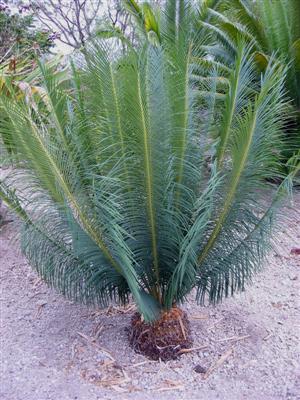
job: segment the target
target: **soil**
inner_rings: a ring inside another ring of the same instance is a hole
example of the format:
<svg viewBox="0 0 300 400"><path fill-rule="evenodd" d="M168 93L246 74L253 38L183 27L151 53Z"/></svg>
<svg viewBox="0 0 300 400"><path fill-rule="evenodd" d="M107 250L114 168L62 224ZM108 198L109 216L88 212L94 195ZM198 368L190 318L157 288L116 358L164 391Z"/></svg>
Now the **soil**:
<svg viewBox="0 0 300 400"><path fill-rule="evenodd" d="M136 352L144 355L153 360L158 360L167 361L178 358L183 353L185 353L191 348L192 342L189 319L188 321L187 313L174 306L171 310L163 312L158 320L152 324L146 323L141 317L140 313L136 312L132 317L130 326L128 330L128 335L130 344Z"/></svg>
<svg viewBox="0 0 300 400"><path fill-rule="evenodd" d="M300 399L299 364L299 303L300 239L300 192L294 196L294 208L286 207L284 211L290 222L281 225L278 251L270 254L264 269L245 292L226 300L217 306L197 307L191 294L190 301L183 306L189 318L194 342L192 349L178 359L166 362L152 361L134 351L129 345L126 329L136 311L133 304L123 308L112 306L105 310L95 310L68 301L47 287L31 269L20 252L16 237L17 227L11 222L4 225L0 233L1 287L1 376L0 399L5 400L86 400L106 399L139 400L159 399L252 400ZM12 215L6 213L6 220L12 219Z"/></svg>

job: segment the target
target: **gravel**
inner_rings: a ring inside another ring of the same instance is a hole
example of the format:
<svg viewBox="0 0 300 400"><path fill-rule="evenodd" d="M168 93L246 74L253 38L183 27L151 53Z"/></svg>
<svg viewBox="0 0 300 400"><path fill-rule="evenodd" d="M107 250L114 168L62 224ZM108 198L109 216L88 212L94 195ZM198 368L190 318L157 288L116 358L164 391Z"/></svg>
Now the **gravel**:
<svg viewBox="0 0 300 400"><path fill-rule="evenodd" d="M193 301L193 296L183 307L189 315L194 339L194 351L183 355L180 359L167 362L153 362L134 352L128 345L126 327L135 310L133 305L123 308L113 306L105 310L95 310L68 301L47 287L31 269L20 252L16 238L17 227L11 222L3 226L0 235L1 283L1 376L0 399L5 400L86 400L107 399L138 400L159 399L252 400L300 399L299 364L299 282L300 254L294 250L300 248L300 193L296 193L293 208L285 207L285 213L290 217L288 223L282 226L278 235L279 247L277 253L270 254L263 272L256 276L254 284L245 291L215 307L199 307ZM8 212L5 219L12 219Z"/></svg>

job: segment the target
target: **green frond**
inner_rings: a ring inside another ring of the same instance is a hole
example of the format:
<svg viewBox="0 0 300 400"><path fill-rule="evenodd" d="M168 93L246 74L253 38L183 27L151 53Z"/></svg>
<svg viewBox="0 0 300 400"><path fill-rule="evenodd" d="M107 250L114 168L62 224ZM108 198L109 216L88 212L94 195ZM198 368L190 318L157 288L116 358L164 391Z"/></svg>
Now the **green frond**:
<svg viewBox="0 0 300 400"><path fill-rule="evenodd" d="M215 10L209 9L209 13L213 20L221 27L222 31L226 32L229 38L236 43L242 38L247 42L252 42L253 46L259 49L259 45L256 41L255 37L250 33L245 25L241 24L240 23L230 19L226 16L219 12Z"/></svg>
<svg viewBox="0 0 300 400"><path fill-rule="evenodd" d="M134 18L136 22L136 26L138 27L139 31L151 43L155 45L159 44L161 40L160 36L159 17L157 11L148 2L144 2L140 5L134 0L124 0L124 4L125 8Z"/></svg>
<svg viewBox="0 0 300 400"><path fill-rule="evenodd" d="M253 86L254 74L254 67L252 61L249 61L251 50L251 46L245 47L244 42L240 42L237 51L236 61L229 80L229 89L227 93L225 103L223 115L223 119L220 125L220 143L217 150L218 168L222 168L226 151L230 137L230 132L235 123L235 119L239 117L241 111L244 107L250 96L249 89Z"/></svg>
<svg viewBox="0 0 300 400"><path fill-rule="evenodd" d="M235 241L244 240L242 233L245 228L245 236L251 226L259 224L256 214L260 207L255 199L256 192L265 179L278 168L278 160L274 159L273 146L282 140L280 132L283 125L283 118L284 104L281 100L284 92L284 82L281 77L280 68L270 64L265 75L260 92L254 104L246 106L233 127L230 146L232 165L229 181L226 182L226 191L219 206L220 211L206 242L200 251L198 258L199 270L207 268L213 268L214 260L218 259L217 252L222 251L222 260L225 256L227 251L232 248ZM213 289L209 296L214 299L218 292ZM277 117L271 118L274 112ZM245 200L248 204L245 209Z"/></svg>
<svg viewBox="0 0 300 400"><path fill-rule="evenodd" d="M207 1L203 10L193 8L192 1L168 1L159 16L146 5L129 2L144 28L159 32L159 42L145 40L117 51L110 49L106 40L96 39L86 46L83 58L73 60L68 81L61 82L45 64L40 64L40 85L45 97L35 96L33 103L0 94L1 125L0 132L2 139L11 138L10 173L0 185L0 196L23 220L22 248L29 261L46 282L71 299L105 307L111 299L125 304L131 295L147 322L156 319L162 310L182 301L194 287L198 290L198 300L203 303L206 297L213 303L242 288L262 263L264 255L271 245L272 222L277 212L277 201L282 195L269 195L271 203L266 206L260 195L268 179L277 174L281 163L280 151L287 107L284 86L286 70L271 56L259 82L256 78L251 45L241 41L237 43L227 34L221 38L224 44L210 43L202 35L213 21L208 7L221 12L216 1ZM296 157L289 163L296 176L298 166ZM224 53L228 44L235 56L227 59ZM205 23L196 23L201 11ZM207 56L213 46L214 58ZM292 173L283 185L289 186Z"/></svg>

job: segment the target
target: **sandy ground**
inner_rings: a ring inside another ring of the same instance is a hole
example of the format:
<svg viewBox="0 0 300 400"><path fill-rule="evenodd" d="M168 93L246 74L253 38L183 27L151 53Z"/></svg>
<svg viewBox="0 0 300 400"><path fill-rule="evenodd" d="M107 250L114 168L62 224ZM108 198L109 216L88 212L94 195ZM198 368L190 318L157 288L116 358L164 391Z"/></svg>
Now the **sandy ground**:
<svg viewBox="0 0 300 400"><path fill-rule="evenodd" d="M40 400L151 399L196 399L215 400L258 399L262 400L291 399L300 399L300 383L297 379L299 355L299 287L300 255L295 254L295 248L300 248L300 211L300 192L295 196L294 209L287 207L286 214L290 216L290 222L282 226L279 238L280 245L278 254L271 254L262 273L257 276L253 285L245 292L215 307L197 307L192 300L185 307L191 320L195 346L201 348L183 356L178 360L165 363L152 362L135 353L127 344L126 329L135 306L130 306L125 309L114 307L100 311L71 303L45 286L30 268L20 253L16 235L16 227L10 223L6 224L0 233L1 285L1 379L0 396L1 400Z"/></svg>

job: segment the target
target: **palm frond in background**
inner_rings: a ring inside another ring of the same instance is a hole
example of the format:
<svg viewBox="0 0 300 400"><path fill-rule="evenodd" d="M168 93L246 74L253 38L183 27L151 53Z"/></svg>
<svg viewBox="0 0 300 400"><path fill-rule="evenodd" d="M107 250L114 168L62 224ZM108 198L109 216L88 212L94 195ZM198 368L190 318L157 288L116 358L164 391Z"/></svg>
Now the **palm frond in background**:
<svg viewBox="0 0 300 400"><path fill-rule="evenodd" d="M300 119L299 115L300 83L299 45L300 41L300 3L296 0L262 0L255 2L248 0L221 0L215 8L208 8L208 14L211 18L209 28L216 40L219 51L213 55L216 61L224 54L227 58L222 58L223 62L230 68L233 59L238 58L238 44L241 38L247 43L252 44L252 51L257 69L257 77L267 66L270 58L275 56L276 60L287 66L286 88L292 101L289 120L285 129L286 133L285 144L282 151L286 160L295 157L300 145ZM287 162L287 168L293 163ZM223 53L220 52L223 47Z"/></svg>

